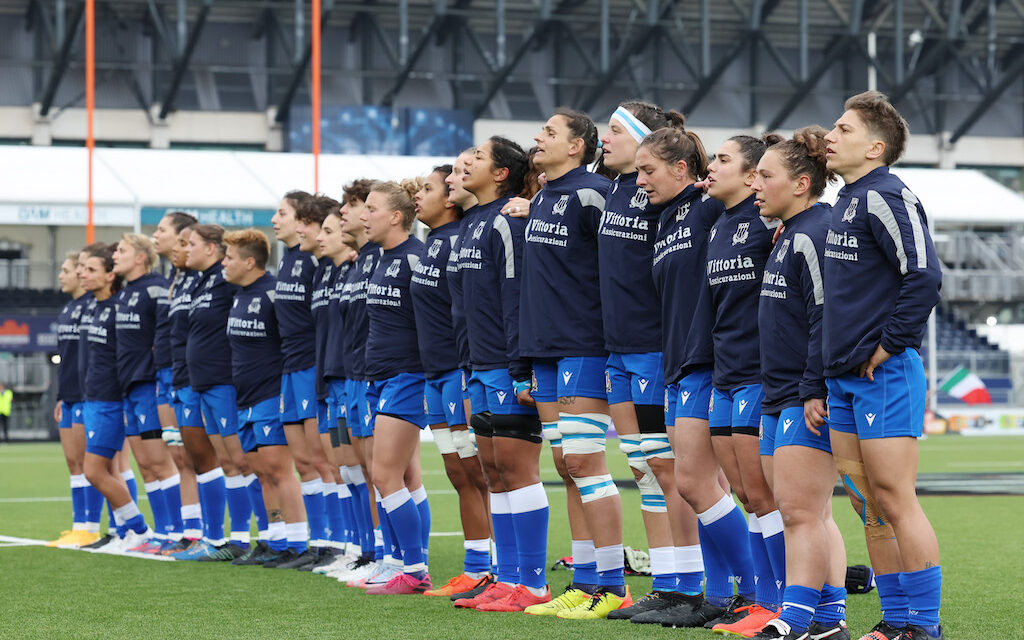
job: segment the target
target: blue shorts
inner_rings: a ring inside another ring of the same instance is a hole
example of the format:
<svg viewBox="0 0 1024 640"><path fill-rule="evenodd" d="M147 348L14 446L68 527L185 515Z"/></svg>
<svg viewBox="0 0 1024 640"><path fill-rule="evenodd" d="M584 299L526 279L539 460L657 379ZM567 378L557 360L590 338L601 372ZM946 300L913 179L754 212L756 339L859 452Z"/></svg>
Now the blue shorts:
<svg viewBox="0 0 1024 640"><path fill-rule="evenodd" d="M201 405L198 393L193 390L190 385L173 391L174 407L177 423L179 427L204 427L202 416Z"/></svg>
<svg viewBox="0 0 1024 640"><path fill-rule="evenodd" d="M921 358L916 350L908 349L902 353L892 356L874 371L874 382L851 373L834 378L827 378L829 421L830 428L846 433L856 434L860 440L891 437L920 437L922 433L926 401L926 379Z"/></svg>
<svg viewBox="0 0 1024 640"><path fill-rule="evenodd" d="M536 415L536 409L519 404L513 386L513 381L506 368L474 371L469 380L469 387L472 409L474 413L489 411L493 414L504 415Z"/></svg>
<svg viewBox="0 0 1024 640"><path fill-rule="evenodd" d="M666 426L673 426L676 418L691 418L705 420L709 420L709 409L712 393L712 368L707 368L692 372L666 390Z"/></svg>
<svg viewBox="0 0 1024 640"><path fill-rule="evenodd" d="M207 434L225 437L238 434L238 410L236 402L236 388L232 385L217 385L199 393L200 404Z"/></svg>
<svg viewBox="0 0 1024 640"><path fill-rule="evenodd" d="M372 381L367 385L366 399L367 403L374 407L375 415L385 415L397 418L411 423L422 429L426 426L426 414L424 410L424 377L422 373L400 373L393 377L378 381Z"/></svg>
<svg viewBox="0 0 1024 640"><path fill-rule="evenodd" d="M173 379L173 373L171 367L160 369L156 371L156 382L157 388L156 392L158 405L172 405L173 389L172 381Z"/></svg>
<svg viewBox="0 0 1024 640"><path fill-rule="evenodd" d="M468 368L466 369L462 369L461 383L462 395L464 400L471 400L469 389L469 380L471 376L471 372Z"/></svg>
<svg viewBox="0 0 1024 640"><path fill-rule="evenodd" d="M75 424L83 424L84 416L83 417L84 406L84 402L72 403L62 401L62 406L61 419L58 425L59 429L70 429Z"/></svg>
<svg viewBox="0 0 1024 640"><path fill-rule="evenodd" d="M709 410L709 427L713 429L731 427L734 432L756 435L759 433L761 403L764 397L763 389L761 383L737 387L727 391L713 389Z"/></svg>
<svg viewBox="0 0 1024 640"><path fill-rule="evenodd" d="M352 437L371 437L373 433L374 421L376 415L375 406L370 404L367 397L369 383L361 380L346 380L346 400L348 407L348 423Z"/></svg>
<svg viewBox="0 0 1024 640"><path fill-rule="evenodd" d="M785 408L778 414L762 415L761 424L760 451L761 455L772 455L782 446L801 446L819 449L831 454L830 441L828 435L828 423L820 428L821 436L815 436L806 426L803 405Z"/></svg>
<svg viewBox="0 0 1024 640"><path fill-rule="evenodd" d="M125 436L123 402L101 401L85 401L83 415L87 439L86 452L101 456L111 460L123 447Z"/></svg>
<svg viewBox="0 0 1024 640"><path fill-rule="evenodd" d="M662 403L664 387L663 357L661 352L652 352L648 353L631 353L627 354L611 353L606 361L605 374L606 380L605 389L609 404L628 402L641 405L658 405Z"/></svg>
<svg viewBox="0 0 1024 640"><path fill-rule="evenodd" d="M162 430L157 405L157 386L155 382L142 382L134 385L129 389L128 394L123 401L123 409L125 420L125 432L127 436L138 436L146 432Z"/></svg>
<svg viewBox="0 0 1024 640"><path fill-rule="evenodd" d="M287 446L284 429L280 417L279 405L280 401L278 397L273 397L238 412L239 435L244 451L249 451L256 446ZM242 434L243 430L248 431L253 440L251 449L246 449L246 441Z"/></svg>
<svg viewBox="0 0 1024 640"><path fill-rule="evenodd" d="M307 419L317 417L316 386L315 382L316 370L314 366L304 370L283 374L281 384L281 400L280 407L281 419L284 424L291 424L300 423Z"/></svg>
<svg viewBox="0 0 1024 640"><path fill-rule="evenodd" d="M539 402L554 402L563 397L585 397L606 400L608 396L606 389L605 370L607 358L601 357L568 357L557 359L545 359L535 360L533 364L533 386L532 397Z"/></svg>
<svg viewBox="0 0 1024 640"><path fill-rule="evenodd" d="M341 425L340 420L345 420L348 414L347 397L347 393L348 381L340 378L327 380L328 395L326 399L328 407L328 419L332 428Z"/></svg>
<svg viewBox="0 0 1024 640"><path fill-rule="evenodd" d="M446 423L451 427L467 424L463 400L462 381L464 373L460 368L443 374L436 378L425 380L424 392L427 417L427 424L432 425Z"/></svg>
<svg viewBox="0 0 1024 640"><path fill-rule="evenodd" d="M330 433L332 426L329 416L329 408L328 403L326 399L317 401L317 416L318 434L326 434Z"/></svg>

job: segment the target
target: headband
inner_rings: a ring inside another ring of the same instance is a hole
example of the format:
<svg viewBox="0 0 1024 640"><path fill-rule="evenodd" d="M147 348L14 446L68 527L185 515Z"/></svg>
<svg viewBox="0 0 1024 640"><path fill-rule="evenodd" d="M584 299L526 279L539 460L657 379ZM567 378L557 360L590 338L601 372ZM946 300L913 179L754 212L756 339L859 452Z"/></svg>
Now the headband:
<svg viewBox="0 0 1024 640"><path fill-rule="evenodd" d="M638 143L642 142L645 137L652 132L650 128L638 119L629 111L620 105L613 113L611 117L620 121L629 133Z"/></svg>

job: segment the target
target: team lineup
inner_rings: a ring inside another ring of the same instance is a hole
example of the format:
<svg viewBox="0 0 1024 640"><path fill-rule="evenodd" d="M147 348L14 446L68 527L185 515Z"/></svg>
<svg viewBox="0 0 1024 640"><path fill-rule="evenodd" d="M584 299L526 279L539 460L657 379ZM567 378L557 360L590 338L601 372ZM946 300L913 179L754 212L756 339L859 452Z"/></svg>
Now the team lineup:
<svg viewBox="0 0 1024 640"><path fill-rule="evenodd" d="M710 155L680 113L631 99L618 105L603 135L587 114L558 108L527 150L496 135L422 177L390 183L359 178L344 186L342 199L296 191L285 194L271 223L285 249L275 276L268 272L271 241L258 229L227 231L178 211L164 216L151 238L133 233L68 254L58 278L72 299L60 314L57 421L71 479L73 525L52 546L316 572L373 595L448 596L457 608L592 620L604 618L762 639L841 640L852 638L845 621L847 566L844 542L831 514L833 489L840 478L859 517L881 603L880 622L860 640L931 640L944 637L939 617L942 575L936 536L916 497L917 441L924 423L926 382L919 349L941 285L941 272L921 202L888 168L900 159L910 134L906 122L882 94L868 91L850 98L830 131L811 125L784 137L734 135ZM430 507L420 468L420 431L429 427L458 498L465 552L463 572L440 585L429 577ZM625 581L622 502L606 461L607 433L613 425L638 487L653 582L649 594L633 596ZM547 584L549 501L539 474L545 439L565 488L573 563L572 582L558 595ZM152 514L149 524L141 513L129 455L136 459ZM833 206L818 201L837 176L846 182ZM174 266L169 278L155 270L162 255ZM417 219L430 230L423 242L411 232ZM99 536L105 499L110 531Z"/></svg>

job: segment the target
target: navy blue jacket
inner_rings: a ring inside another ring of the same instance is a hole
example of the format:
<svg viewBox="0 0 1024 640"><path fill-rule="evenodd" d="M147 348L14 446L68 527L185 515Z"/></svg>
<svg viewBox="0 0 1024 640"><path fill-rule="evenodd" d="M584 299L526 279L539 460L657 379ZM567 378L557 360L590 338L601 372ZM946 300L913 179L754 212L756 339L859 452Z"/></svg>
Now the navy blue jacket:
<svg viewBox="0 0 1024 640"><path fill-rule="evenodd" d="M189 329L186 351L190 385L197 392L205 391L214 386L232 384L230 345L225 337L228 316L238 287L225 281L222 264L218 262L201 273L190 302L189 315Z"/></svg>
<svg viewBox="0 0 1024 640"><path fill-rule="evenodd" d="M118 375L122 390L126 394L132 385L142 382L154 382L157 369L154 354L157 327L161 316L166 317L169 304L166 279L158 273L149 272L126 284L122 290L114 296L117 311L116 318Z"/></svg>
<svg viewBox="0 0 1024 640"><path fill-rule="evenodd" d="M91 293L87 292L78 298L70 301L64 306L57 320L58 353L60 357L60 364L58 370L58 386L57 399L63 401L66 405L81 402L83 397L79 364L80 336L81 317L85 308L94 297ZM69 410L70 406L64 409Z"/></svg>
<svg viewBox="0 0 1024 640"><path fill-rule="evenodd" d="M849 372L868 359L879 344L890 354L898 354L909 348L920 349L931 309L939 302L942 275L923 208L915 195L886 167L880 167L842 189L836 202L824 253L824 275L826 283L823 340L825 376L835 377Z"/></svg>
<svg viewBox="0 0 1024 640"><path fill-rule="evenodd" d="M411 280L411 291L417 329L419 352L425 374L430 379L459 367L460 363L452 312L453 301L448 282L449 258L458 239L460 221L453 221L430 231L424 245L424 249Z"/></svg>
<svg viewBox="0 0 1024 640"><path fill-rule="evenodd" d="M708 196L691 184L662 209L657 228L657 237L653 250L652 273L661 301L659 312L660 326L664 327L664 343L658 347L663 351L666 384L672 384L682 377L687 360L688 340L698 338L694 319L700 300L700 294L705 278L708 239L710 230L723 211L721 203ZM710 327L702 327L705 336L710 337Z"/></svg>
<svg viewBox="0 0 1024 640"><path fill-rule="evenodd" d="M367 242L361 249L353 267L349 270L344 287L341 308L345 331L346 377L357 380L366 380L366 346L369 328L366 304L367 286L379 262L383 251L379 245Z"/></svg>
<svg viewBox="0 0 1024 640"><path fill-rule="evenodd" d="M185 270L177 274L170 287L170 304L168 312L172 361L172 385L176 390L190 385L186 355L189 329L189 311L191 304L191 297L200 276L198 272L191 270Z"/></svg>
<svg viewBox="0 0 1024 640"><path fill-rule="evenodd" d="M548 183L532 200L525 236L520 307L520 352L524 357L551 358L607 355L602 319L597 236L605 206L605 197L610 185L608 179L579 167Z"/></svg>
<svg viewBox="0 0 1024 640"><path fill-rule="evenodd" d="M520 285L526 220L501 215L500 211L510 198L503 197L485 205L474 207L466 218L460 246L458 266L462 287L464 308L470 352L470 365L475 370L489 370L507 368L515 380L527 380L530 376L530 364L520 358Z"/></svg>
<svg viewBox="0 0 1024 640"><path fill-rule="evenodd" d="M329 328L329 307L331 294L338 271L330 259L319 261L314 275L310 309L313 318L315 330L316 378L317 398L324 401L328 392L324 376L326 357L326 345Z"/></svg>
<svg viewBox="0 0 1024 640"><path fill-rule="evenodd" d="M462 239L466 231L467 220L474 208L470 208L465 213L457 229L457 234L451 244L449 257L446 267L446 280L451 299L451 315L457 350L458 366L467 369L470 365L470 353L461 275L459 271L459 257L462 244Z"/></svg>
<svg viewBox="0 0 1024 640"><path fill-rule="evenodd" d="M298 244L286 249L280 262L277 277L277 292L275 306L282 338L282 349L284 361L284 372L289 373L314 367L316 363L314 328L311 306L314 274L317 266L317 259L310 253L301 251Z"/></svg>
<svg viewBox="0 0 1024 640"><path fill-rule="evenodd" d="M79 365L83 394L86 401L122 402L123 396L117 373L116 306L114 295L101 302L94 298L90 299L81 315Z"/></svg>
<svg viewBox="0 0 1024 640"><path fill-rule="evenodd" d="M354 262L345 262L340 265L335 266L327 308L324 314L327 324L327 329L324 351L323 376L324 380L335 379L343 379L347 376L346 367L347 358L345 353L346 335L343 307L348 303L344 289L349 275L354 266Z"/></svg>
<svg viewBox="0 0 1024 640"><path fill-rule="evenodd" d="M238 409L245 409L280 395L283 361L281 353L281 341L274 307L276 279L268 272L249 285L237 289L228 318L227 327L227 339L230 344L232 373L237 395Z"/></svg>
<svg viewBox="0 0 1024 640"><path fill-rule="evenodd" d="M169 292L165 292L165 303L158 308L157 322L153 348L154 365L158 371L172 366L173 359L170 335L170 320L169 316L170 302ZM169 276L165 278L165 286L168 290L176 275L176 270L172 268Z"/></svg>
<svg viewBox="0 0 1024 640"><path fill-rule="evenodd" d="M761 383L761 379L757 312L762 274L772 246L772 238L779 221L770 221L762 217L752 195L741 203L725 211L712 228L707 253L707 274L711 301L715 319L713 333L715 362L712 385L719 390L730 390L740 386Z"/></svg>
<svg viewBox="0 0 1024 640"><path fill-rule="evenodd" d="M651 270L659 217L663 207L649 202L646 190L636 186L637 172L618 176L612 183L608 191L598 238L600 273L600 281L605 347L609 351L621 353L644 353L662 351L661 303Z"/></svg>
<svg viewBox="0 0 1024 640"><path fill-rule="evenodd" d="M366 305L369 322L369 329L366 344L366 374L368 380L385 380L400 373L423 372L423 367L418 350L417 329L410 287L412 276L423 251L423 242L414 236L410 237L395 247L384 251L367 287Z"/></svg>
<svg viewBox="0 0 1024 640"><path fill-rule="evenodd" d="M762 405L762 413L775 413L789 407L802 405L803 401L812 398L824 399L826 395L821 353L821 326L824 292L821 264L825 238L830 223L831 209L828 205L820 204L789 218L770 255L763 275L758 315L763 386L765 395Z"/></svg>

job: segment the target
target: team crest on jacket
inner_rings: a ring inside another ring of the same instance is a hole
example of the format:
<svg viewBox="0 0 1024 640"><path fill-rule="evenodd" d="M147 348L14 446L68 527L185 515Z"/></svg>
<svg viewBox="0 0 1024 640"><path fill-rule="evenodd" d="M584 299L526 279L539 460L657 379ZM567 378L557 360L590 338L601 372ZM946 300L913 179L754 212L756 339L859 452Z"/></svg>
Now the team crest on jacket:
<svg viewBox="0 0 1024 640"><path fill-rule="evenodd" d="M709 244L713 242L715 237L717 233L717 226L713 226L709 235L709 241L708 239Z"/></svg>
<svg viewBox="0 0 1024 640"><path fill-rule="evenodd" d="M474 229L472 235L473 239L479 239L482 237L483 231L486 225L486 221L482 220L477 225Z"/></svg>
<svg viewBox="0 0 1024 640"><path fill-rule="evenodd" d="M776 256L776 262L782 263L784 259L786 251L787 251L790 243L790 241L787 237L782 243Z"/></svg>
<svg viewBox="0 0 1024 640"><path fill-rule="evenodd" d="M851 222L854 220L859 202L859 198L852 198L847 208L843 214L841 220L842 222L847 223Z"/></svg>
<svg viewBox="0 0 1024 640"><path fill-rule="evenodd" d="M296 278L300 277L302 273L302 263L300 259L293 264L291 272L291 277Z"/></svg>
<svg viewBox="0 0 1024 640"><path fill-rule="evenodd" d="M132 307L138 303L139 299L139 291L134 291L131 296L127 303L127 306Z"/></svg>
<svg viewBox="0 0 1024 640"><path fill-rule="evenodd" d="M431 258L436 258L439 254L441 248L443 244L443 240L438 238L434 240L430 247L428 249L428 256Z"/></svg>
<svg viewBox="0 0 1024 640"><path fill-rule="evenodd" d="M563 215L567 209L568 204L570 196L568 194L562 195L558 201L553 207L552 212L557 215Z"/></svg>
<svg viewBox="0 0 1024 640"><path fill-rule="evenodd" d="M216 276L215 275L210 278L210 279L206 281L205 288L207 289L211 289L214 285L216 280Z"/></svg>
<svg viewBox="0 0 1024 640"><path fill-rule="evenodd" d="M689 212L690 206L690 202L681 204L677 211L675 218L676 221L679 222L685 219L685 218Z"/></svg>
<svg viewBox="0 0 1024 640"><path fill-rule="evenodd" d="M110 314L110 308L104 308L99 317L98 322L102 324L106 322L109 318Z"/></svg>
<svg viewBox="0 0 1024 640"><path fill-rule="evenodd" d="M372 271L373 267L373 263L371 259L367 259L363 264L362 270L364 274Z"/></svg>
<svg viewBox="0 0 1024 640"><path fill-rule="evenodd" d="M738 244L745 244L749 234L749 222L742 222L744 223L739 223L737 229L732 238L732 245L734 246Z"/></svg>
<svg viewBox="0 0 1024 640"><path fill-rule="evenodd" d="M261 302L260 298L255 298L248 304L247 312L251 314L259 314L261 309Z"/></svg>
<svg viewBox="0 0 1024 640"><path fill-rule="evenodd" d="M638 188L630 202L630 208L645 209L649 201L649 197L646 191L642 188Z"/></svg>
<svg viewBox="0 0 1024 640"><path fill-rule="evenodd" d="M393 278L398 276L401 270L401 259L397 258L387 267L385 272L385 276Z"/></svg>

